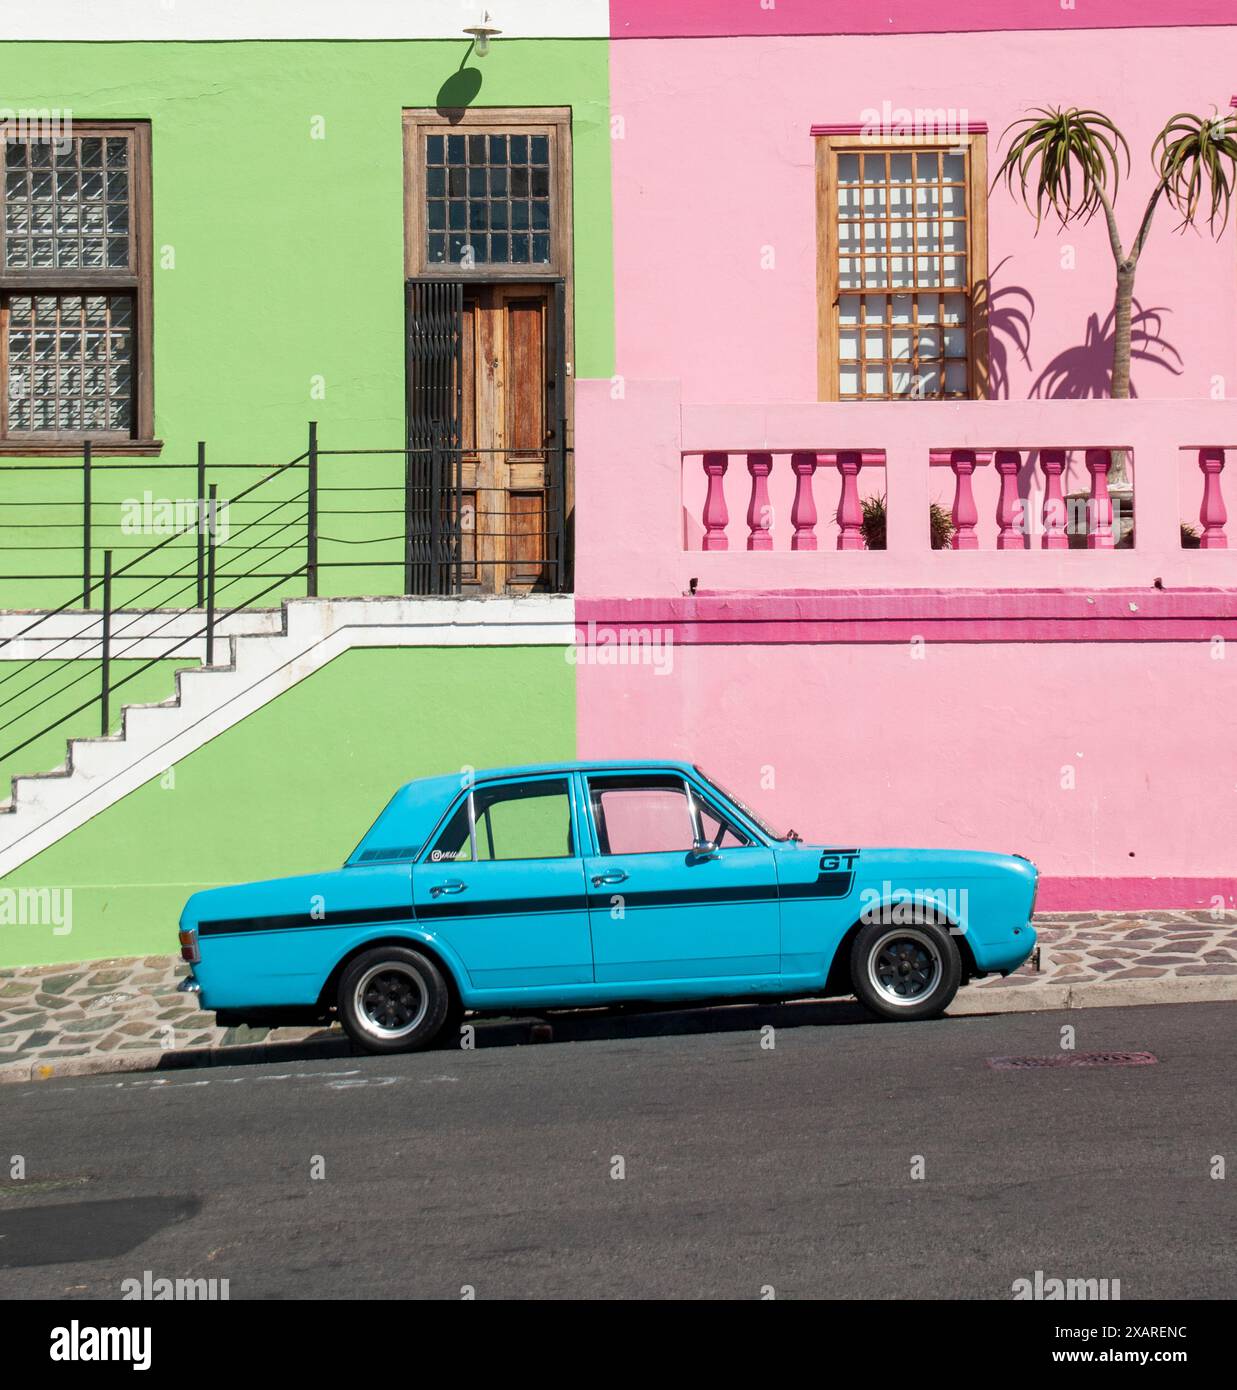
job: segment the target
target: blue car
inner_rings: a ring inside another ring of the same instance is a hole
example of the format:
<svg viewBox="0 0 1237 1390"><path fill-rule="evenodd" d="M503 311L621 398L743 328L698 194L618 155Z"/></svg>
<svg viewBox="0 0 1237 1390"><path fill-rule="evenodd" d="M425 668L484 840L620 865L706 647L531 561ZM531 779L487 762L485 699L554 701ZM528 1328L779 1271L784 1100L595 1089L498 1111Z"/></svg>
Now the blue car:
<svg viewBox="0 0 1237 1390"><path fill-rule="evenodd" d="M223 1025L327 1022L336 1016L359 1046L375 1053L417 1049L457 1032L465 1013L532 1012L588 1006L855 995L882 1019L907 1020L940 1016L962 983L992 973L1009 974L1032 953L1037 868L1021 856L966 851L856 848L806 844L792 831L781 835L694 765L643 761L522 767L417 780L399 789L342 869L198 892L184 906L179 940L193 971L184 984Z"/></svg>

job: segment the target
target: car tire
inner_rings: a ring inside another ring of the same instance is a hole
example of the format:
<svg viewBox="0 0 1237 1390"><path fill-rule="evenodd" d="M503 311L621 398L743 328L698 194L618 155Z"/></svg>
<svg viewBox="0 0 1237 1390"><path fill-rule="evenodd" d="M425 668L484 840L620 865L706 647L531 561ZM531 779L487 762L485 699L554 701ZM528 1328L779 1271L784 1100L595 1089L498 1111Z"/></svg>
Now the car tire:
<svg viewBox="0 0 1237 1390"><path fill-rule="evenodd" d="M957 946L947 931L928 922L895 925L885 921L867 924L856 937L851 950L851 984L858 999L872 1012L887 1020L902 1021L921 1020L940 1016L952 1001L961 982L961 961Z"/></svg>
<svg viewBox="0 0 1237 1390"><path fill-rule="evenodd" d="M396 946L380 946L364 952L349 964L340 978L338 998L339 1016L348 1035L360 1048L373 1053L397 1053L422 1049L430 1045L442 1029L451 1007L451 992L438 966L429 957L413 949Z"/></svg>

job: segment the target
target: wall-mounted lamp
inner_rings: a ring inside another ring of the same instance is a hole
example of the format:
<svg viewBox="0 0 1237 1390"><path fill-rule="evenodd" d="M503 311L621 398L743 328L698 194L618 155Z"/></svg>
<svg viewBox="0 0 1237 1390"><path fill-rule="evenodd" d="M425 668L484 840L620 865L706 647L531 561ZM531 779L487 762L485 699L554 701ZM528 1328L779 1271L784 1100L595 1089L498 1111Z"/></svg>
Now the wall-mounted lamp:
<svg viewBox="0 0 1237 1390"><path fill-rule="evenodd" d="M474 40L475 47L474 51L478 58L484 58L489 52L491 38L503 32L490 24L491 15L488 10L483 12L482 20L479 24L465 27L464 32Z"/></svg>

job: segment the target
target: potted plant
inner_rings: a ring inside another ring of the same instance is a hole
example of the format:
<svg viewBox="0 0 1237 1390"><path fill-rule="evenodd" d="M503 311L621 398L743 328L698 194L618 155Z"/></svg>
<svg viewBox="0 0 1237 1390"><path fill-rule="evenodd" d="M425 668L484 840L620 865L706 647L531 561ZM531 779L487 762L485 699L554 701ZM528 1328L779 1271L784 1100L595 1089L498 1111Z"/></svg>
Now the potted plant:
<svg viewBox="0 0 1237 1390"><path fill-rule="evenodd" d="M885 494L863 498L861 527L867 550L886 550L886 526L887 506ZM954 528L949 511L939 504L933 502L930 506L930 529L932 550L948 549Z"/></svg>

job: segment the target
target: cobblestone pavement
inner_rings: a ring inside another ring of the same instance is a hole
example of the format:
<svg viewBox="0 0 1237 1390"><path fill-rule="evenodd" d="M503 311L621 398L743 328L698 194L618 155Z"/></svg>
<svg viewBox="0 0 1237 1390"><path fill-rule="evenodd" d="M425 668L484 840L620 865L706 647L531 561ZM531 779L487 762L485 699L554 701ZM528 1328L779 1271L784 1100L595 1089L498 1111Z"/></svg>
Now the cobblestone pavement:
<svg viewBox="0 0 1237 1390"><path fill-rule="evenodd" d="M177 993L176 986L189 967L172 955L0 970L0 1068L9 1063L48 1064L53 1073L65 1059L96 1057L102 1069L124 1070L124 1053L181 1052L257 1043L299 1042L339 1037L338 1029L281 1028L276 1030L214 1027L213 1015L200 1011L193 996ZM1237 912L1216 917L1205 911L1164 911L1151 914L1046 914L1035 919L1042 954L1038 973L1031 962L1005 980L995 977L977 983L971 990L995 993L1026 989L1036 984L1110 987L1119 982L1142 982L1151 990L1157 982L1237 975ZM114 1053L114 1069L104 1062L106 1055Z"/></svg>
<svg viewBox="0 0 1237 1390"><path fill-rule="evenodd" d="M160 955L66 965L27 967L0 971L0 1065L16 1061L56 1060L93 1054L181 1050L266 1041L296 1041L327 1035L325 1030L300 1028L263 1029L215 1027L213 1014L200 1009L194 996L176 992L177 984L190 968L177 957Z"/></svg>
<svg viewBox="0 0 1237 1390"><path fill-rule="evenodd" d="M1174 910L1153 913L1058 913L1037 915L1035 923L1041 955L1039 973L1030 962L1005 980L995 976L976 983L975 988L983 990L1018 988L1035 983L1063 985L1208 976L1237 976L1237 912Z"/></svg>

